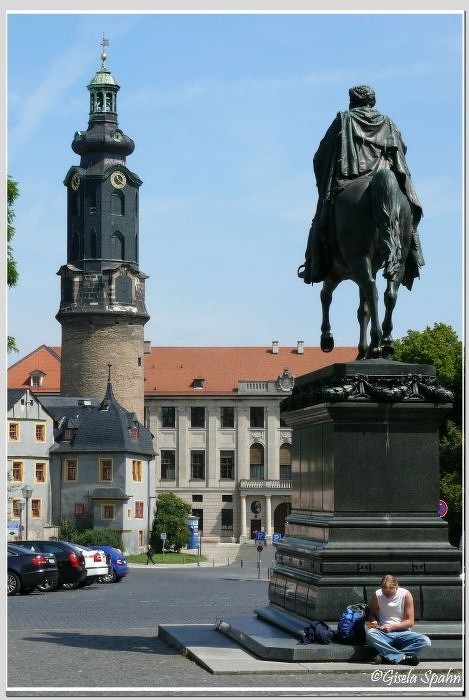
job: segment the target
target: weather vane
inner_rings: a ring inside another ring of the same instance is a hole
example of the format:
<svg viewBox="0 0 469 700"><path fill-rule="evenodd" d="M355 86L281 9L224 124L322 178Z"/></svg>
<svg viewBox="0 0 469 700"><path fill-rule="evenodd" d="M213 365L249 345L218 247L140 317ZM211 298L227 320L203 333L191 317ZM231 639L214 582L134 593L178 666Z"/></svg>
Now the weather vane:
<svg viewBox="0 0 469 700"><path fill-rule="evenodd" d="M104 68L104 64L107 57L107 55L105 51L105 47L109 46L109 39L105 38L104 32L101 44L102 48L101 58L103 66Z"/></svg>

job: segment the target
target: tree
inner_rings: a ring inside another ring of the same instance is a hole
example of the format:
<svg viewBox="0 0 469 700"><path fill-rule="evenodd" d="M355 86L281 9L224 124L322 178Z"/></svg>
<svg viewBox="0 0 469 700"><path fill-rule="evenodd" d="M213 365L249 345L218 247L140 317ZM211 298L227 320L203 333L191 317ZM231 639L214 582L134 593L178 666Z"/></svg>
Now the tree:
<svg viewBox="0 0 469 700"><path fill-rule="evenodd" d="M191 505L171 492L164 492L159 495L156 504L156 512L153 523L150 541L155 551L162 552L163 548L163 541L161 538L161 533L166 533L165 549L173 549L178 552L187 544L189 537L189 529L187 523L187 517L191 512Z"/></svg>
<svg viewBox="0 0 469 700"><path fill-rule="evenodd" d="M19 195L19 191L18 184L8 175L7 182L7 283L10 288L16 285L18 281L19 275L16 262L13 256L12 241L15 231L13 224L13 220L15 216L13 208L14 203ZM18 352L14 338L8 335L7 346L8 352Z"/></svg>
<svg viewBox="0 0 469 700"><path fill-rule="evenodd" d="M448 513L445 517L448 523L448 540L455 546L459 545L462 529L462 444L462 412L463 362L462 343L451 326L436 322L432 328L427 326L423 332L409 330L405 337L395 342L395 359L400 361L423 364L430 364L435 366L437 378L440 384L454 392L454 402L446 420L440 427L440 496L448 505Z"/></svg>

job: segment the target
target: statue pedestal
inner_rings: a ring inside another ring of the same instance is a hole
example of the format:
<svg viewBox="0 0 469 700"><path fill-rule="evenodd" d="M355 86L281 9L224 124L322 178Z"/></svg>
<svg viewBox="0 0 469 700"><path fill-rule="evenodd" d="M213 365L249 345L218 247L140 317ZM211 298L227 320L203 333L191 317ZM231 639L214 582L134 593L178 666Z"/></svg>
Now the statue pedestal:
<svg viewBox="0 0 469 700"><path fill-rule="evenodd" d="M297 379L292 396L285 400L283 418L293 429L292 460L292 513L287 517L286 535L276 546L276 563L269 583L269 602L282 610L309 619L337 620L345 607L354 602L369 601L383 574L392 574L413 593L416 620L450 622L462 619L461 552L447 542L447 524L438 516L439 490L438 428L450 405L451 394L436 384L434 367L424 365L413 365L391 361L374 360L336 364Z"/></svg>

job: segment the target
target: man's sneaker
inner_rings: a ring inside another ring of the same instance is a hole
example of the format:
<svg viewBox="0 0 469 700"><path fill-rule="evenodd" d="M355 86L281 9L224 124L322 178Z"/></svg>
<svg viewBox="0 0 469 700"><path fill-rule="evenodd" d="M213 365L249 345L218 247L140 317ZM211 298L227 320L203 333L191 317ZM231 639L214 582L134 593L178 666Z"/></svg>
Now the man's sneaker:
<svg viewBox="0 0 469 700"><path fill-rule="evenodd" d="M381 665L385 663L386 663L385 659L379 654L370 662L374 665Z"/></svg>
<svg viewBox="0 0 469 700"><path fill-rule="evenodd" d="M401 665L416 666L419 664L419 660L415 655L411 654L405 654L404 658L399 662L398 661L398 665Z"/></svg>

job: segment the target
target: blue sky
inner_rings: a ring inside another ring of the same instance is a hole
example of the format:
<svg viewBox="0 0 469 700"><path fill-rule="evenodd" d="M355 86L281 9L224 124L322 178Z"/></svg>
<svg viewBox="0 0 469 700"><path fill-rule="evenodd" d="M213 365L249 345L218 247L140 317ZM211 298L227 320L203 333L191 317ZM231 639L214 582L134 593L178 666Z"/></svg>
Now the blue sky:
<svg viewBox="0 0 469 700"><path fill-rule="evenodd" d="M150 318L144 336L155 345L269 345L274 338L282 345L318 344L320 333L320 284L309 288L297 278L317 197L311 160L336 111L348 108L348 88L364 82L376 88L377 107L396 122L408 147L407 160L425 214L419 228L426 264L411 293L402 287L394 316L394 337L443 321L462 334L462 15L455 13L362 14L291 13L268 14L88 14L9 14L7 19L8 173L19 183L21 195L16 204L14 250L21 278L8 297L8 328L21 351L8 359L13 362L42 344L61 344L60 324L55 320L60 296L58 269L66 260L66 190L62 182L69 168L80 163L70 146L75 131L88 128L88 83L100 65L102 33L110 39L107 64L121 88L118 97L119 126L137 145L126 165L144 181L140 191L140 268L147 273L146 300ZM349 281L336 290L330 312L336 345L357 345L358 289ZM384 282L379 275L381 310Z"/></svg>

